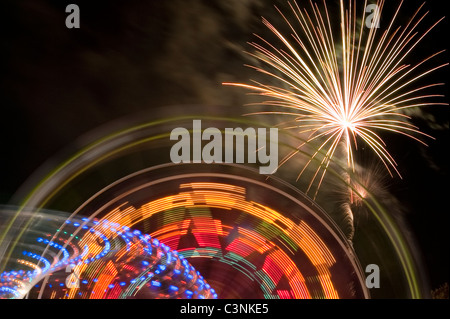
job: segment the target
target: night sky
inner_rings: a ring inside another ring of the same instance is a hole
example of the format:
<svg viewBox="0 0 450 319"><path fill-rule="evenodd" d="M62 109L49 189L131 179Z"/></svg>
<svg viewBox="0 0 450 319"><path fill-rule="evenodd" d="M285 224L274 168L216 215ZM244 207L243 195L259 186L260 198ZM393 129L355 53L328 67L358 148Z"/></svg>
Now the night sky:
<svg viewBox="0 0 450 319"><path fill-rule="evenodd" d="M270 34L261 22L261 15L273 21L280 18L272 4L286 8L286 1L224 0L87 1L3 0L1 4L1 98L1 115L0 204L6 204L21 185L43 163L82 135L106 123L156 107L189 104L219 105L235 110L236 114L244 113L242 107L251 98L239 90L224 87L220 84L225 81L244 82L259 76L243 65L253 62L243 50L252 50L246 42L255 40L253 33L264 35ZM414 114L414 122L425 132L434 136L437 140L428 140L429 148L401 136L393 136L389 141L391 149L399 165L403 178L387 179L388 187L402 205L403 213L422 250L432 289L449 281L448 204L449 189L448 182L449 106L435 106ZM421 44L415 54L425 57L448 47L448 18L438 26ZM70 3L78 3L81 13L81 29L67 29L65 25L65 6ZM431 10L425 26L448 14L438 0L426 2L426 8ZM447 82L448 67L431 75L428 82ZM402 14L407 15L423 2L407 0ZM435 65L449 61L449 55L445 53L436 59ZM448 84L436 91L448 96Z"/></svg>

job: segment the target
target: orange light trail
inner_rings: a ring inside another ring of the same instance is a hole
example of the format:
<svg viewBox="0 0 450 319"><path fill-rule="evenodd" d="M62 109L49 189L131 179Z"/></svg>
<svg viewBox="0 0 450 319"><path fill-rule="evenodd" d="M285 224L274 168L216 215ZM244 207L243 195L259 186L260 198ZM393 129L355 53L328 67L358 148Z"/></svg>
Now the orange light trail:
<svg viewBox="0 0 450 319"><path fill-rule="evenodd" d="M295 18L292 22L277 8L291 32L291 38L285 36L265 18L262 23L283 43L283 49L258 36L262 44L250 43L257 53L247 53L267 67L250 67L278 82L277 86L257 82L253 84L227 83L222 84L244 88L268 99L263 102L250 104L272 107L270 111L249 113L255 115L260 114L288 116L295 119L278 124L288 130L295 130L301 136L306 136L305 140L279 162L279 167L290 160L303 148L313 142L318 143L298 176L297 181L313 161L317 159L318 165L308 186L307 192L317 183L316 195L332 160L338 153L339 145L343 144L348 168L354 170L354 151L358 149L357 139L363 140L381 161L392 177L394 171L401 177L397 165L379 131L404 135L426 145L418 136L431 137L409 122L410 117L403 112L408 109L434 105L449 105L429 100L443 95L427 94L422 91L442 84L415 85L425 76L447 65L447 63L419 71L421 66L444 51L438 52L414 64L406 64L406 60L421 41L443 18L420 34L419 27L428 13L421 13L422 5L404 26L396 28L394 24L404 1L401 1L391 20L381 20L385 28L366 27L366 0L361 10L361 18L357 17L356 1L348 0L348 8L343 4L347 1L340 0L340 27L338 32L334 30L326 4L323 0L323 11L312 1L310 11L301 9L295 1L289 5ZM376 5L379 11L372 21L378 21L385 4L385 0L377 0ZM339 41L335 41L335 32L339 34ZM300 26L294 27L294 22Z"/></svg>
<svg viewBox="0 0 450 319"><path fill-rule="evenodd" d="M215 207L225 211L237 210L250 215L269 224L292 240L298 248L302 250L315 267L324 293L324 298L339 298L331 279L329 269L335 262L333 255L316 233L303 221L297 224L277 211L263 205L245 199L245 190L230 185L210 183L188 183L180 185L180 193L168 196L146 203L139 208L126 207L126 214L116 209L105 216L106 220L130 227L147 219L161 212L169 212L181 207L201 209ZM197 215L182 222L170 223L159 229L150 235L166 240L166 244L178 242L180 237L186 234L187 227L192 227L192 232L196 238L200 247L207 247L220 248L219 237L225 235L221 221L214 219L207 213L201 211ZM277 249L269 254L267 263L272 263L286 274L292 286L292 293L294 298L311 298L305 283L304 278L295 264L282 249ZM238 232L243 236L230 243L226 249L245 257L253 250L264 252L276 246L273 242L269 242L258 234L240 227ZM276 281L277 277L275 268L270 270L266 269L267 274Z"/></svg>

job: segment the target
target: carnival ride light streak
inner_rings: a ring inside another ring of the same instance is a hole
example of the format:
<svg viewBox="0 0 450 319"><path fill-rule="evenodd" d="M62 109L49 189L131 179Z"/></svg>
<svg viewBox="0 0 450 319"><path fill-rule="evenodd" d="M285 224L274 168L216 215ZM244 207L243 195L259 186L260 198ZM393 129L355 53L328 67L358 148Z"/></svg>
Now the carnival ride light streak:
<svg viewBox="0 0 450 319"><path fill-rule="evenodd" d="M229 83L223 84L246 88L269 100L253 104L272 107L267 111L249 113L288 116L294 119L278 124L289 130L294 130L307 139L280 161L280 167L307 145L317 141L319 145L298 175L298 180L315 158L321 161L309 184L307 193L317 181L316 196L333 157L338 154L339 145L343 144L348 168L354 170L354 151L358 149L358 140L362 140L378 157L392 177L394 171L401 177L396 163L380 133L384 132L404 135L426 145L418 136L431 137L412 124L404 111L408 109L434 105L449 105L430 100L443 95L426 94L422 91L444 84L438 83L421 85L416 83L427 75L447 65L447 63L419 71L422 66L444 51L438 52L411 65L405 63L407 59L422 40L443 18L420 34L419 27L428 13L421 13L422 5L404 26L394 27L402 5L401 1L392 18L383 28L374 27L381 15L385 0L376 1L377 10L373 18L371 27L366 27L365 12L367 0L361 8L362 18L357 18L357 2L349 0L346 8L345 0L340 0L340 21L339 40L335 41L335 33L327 4L323 0L323 10L311 1L311 10L301 9L295 1L289 5L295 17L292 22L277 8L290 30L292 39L287 37L267 20L263 18L263 23L283 44L283 49L258 36L262 44L250 43L257 53L248 53L266 67L249 66L279 82L279 86L255 82L251 84ZM298 29L293 23L298 23Z"/></svg>
<svg viewBox="0 0 450 319"><path fill-rule="evenodd" d="M164 225L150 234L188 258L204 257L216 259L240 269L253 281L258 282L266 297L277 298L289 296L293 298L340 298L331 278L330 269L336 261L332 253L319 236L304 220L296 223L271 208L255 202L246 200L244 188L222 183L212 183L201 182L181 184L179 194L166 196L147 203L136 209L127 206L124 211L115 210L104 216L109 221L131 227L150 219L158 214L164 213ZM213 218L210 210L218 209L231 214L232 210L241 212L245 218L253 217L253 228L236 227L237 232L233 232L234 226L225 225L223 220ZM316 274L307 280L315 280L320 283L320 289L311 290L297 263L292 259L299 251L304 254L315 269ZM193 247L178 247L180 239L189 233L194 235L197 244ZM255 253L264 260L262 268L258 270L247 257ZM287 279L289 288L280 295L276 288L283 276ZM222 249L223 238L230 238L231 243ZM190 211L186 214L185 209Z"/></svg>
<svg viewBox="0 0 450 319"><path fill-rule="evenodd" d="M126 226L111 222L105 219L91 221L87 217L80 220L67 219L54 234L46 233L34 240L38 245L29 243L25 245L32 251L23 250L21 258L16 259L17 270L6 271L0 274L0 298L80 298L101 299L134 298L183 298L188 299L217 298L215 291L211 288L198 271L181 255L156 239L137 230L133 230Z"/></svg>
<svg viewBox="0 0 450 319"><path fill-rule="evenodd" d="M260 290L252 293L260 298L325 298L330 299L353 296L346 287L336 286L336 259L332 251L306 219L294 221L268 206L247 199L246 188L221 182L180 182L178 193L149 201L136 208L125 202L108 212L101 219L71 217L66 220L60 220L56 231L37 235L36 231L26 237L27 241L16 248L28 247L15 261L11 271L3 272L0 277L0 290L2 298L87 298L96 299L119 298L218 298L221 292L226 293L223 283L230 280L228 276L240 278L237 286L251 284ZM204 265L205 260L214 263L208 274L213 282L201 275L196 265L207 271ZM147 229L148 235L137 229Z"/></svg>

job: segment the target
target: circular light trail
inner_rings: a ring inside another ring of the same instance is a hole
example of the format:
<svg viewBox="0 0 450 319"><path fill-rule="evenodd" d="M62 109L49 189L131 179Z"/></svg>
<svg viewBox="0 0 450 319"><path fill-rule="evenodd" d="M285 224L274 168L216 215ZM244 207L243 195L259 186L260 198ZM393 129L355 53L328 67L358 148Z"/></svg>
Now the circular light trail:
<svg viewBox="0 0 450 319"><path fill-rule="evenodd" d="M20 257L12 258L14 270L6 271L0 274L0 298L19 298L72 299L76 298L83 299L151 298L177 298L192 299L217 298L216 293L193 266L181 255L156 239L139 231L104 219L91 221L87 218L79 219L66 219L55 233L42 232L42 236L36 237L37 229L21 244L29 250L22 250ZM44 222L47 227L62 221L54 218L47 218Z"/></svg>

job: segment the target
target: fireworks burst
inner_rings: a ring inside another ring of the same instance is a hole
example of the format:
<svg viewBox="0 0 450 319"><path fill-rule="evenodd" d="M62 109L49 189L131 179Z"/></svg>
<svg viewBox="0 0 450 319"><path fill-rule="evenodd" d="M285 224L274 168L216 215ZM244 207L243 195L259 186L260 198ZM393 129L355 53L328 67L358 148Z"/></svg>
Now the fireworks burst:
<svg viewBox="0 0 450 319"><path fill-rule="evenodd" d="M277 8L292 33L288 38L263 17L263 22L283 44L285 48L279 48L258 36L263 44L250 43L256 50L255 54L248 53L270 68L250 67L273 78L282 85L276 86L256 82L252 84L228 83L223 84L246 88L260 95L270 99L258 104L273 107L270 111L259 112L251 114L281 114L294 119L283 123L285 129L294 129L308 138L279 162L281 166L296 155L305 144L315 142L319 145L299 174L297 180L314 159L321 163L312 178L307 191L311 188L314 182L318 182L316 196L328 168L340 144L344 145L347 167L354 170L354 153L358 148L358 141L362 141L371 148L392 176L394 172L401 177L395 162L379 132L384 131L405 135L426 145L419 137L428 136L408 121L409 117L402 112L406 109L440 104L428 100L442 95L425 94L423 90L443 84L438 83L412 87L418 80L447 64L441 65L416 73L421 66L444 51L438 52L413 65L405 65L405 60L419 43L442 19L421 33L417 29L428 13L421 13L423 5L418 9L404 27L393 27L403 2L400 3L391 20L382 28L376 28L385 2L381 0L377 2L372 24L368 26L364 23L366 2L362 10L362 20L357 19L356 1L345 6L344 0L340 0L340 27L338 40L335 40L332 23L327 6L324 0L322 12L317 4L311 2L311 10L302 9L295 3L288 3L295 16L293 23ZM299 28L294 28L294 22L299 24Z"/></svg>

